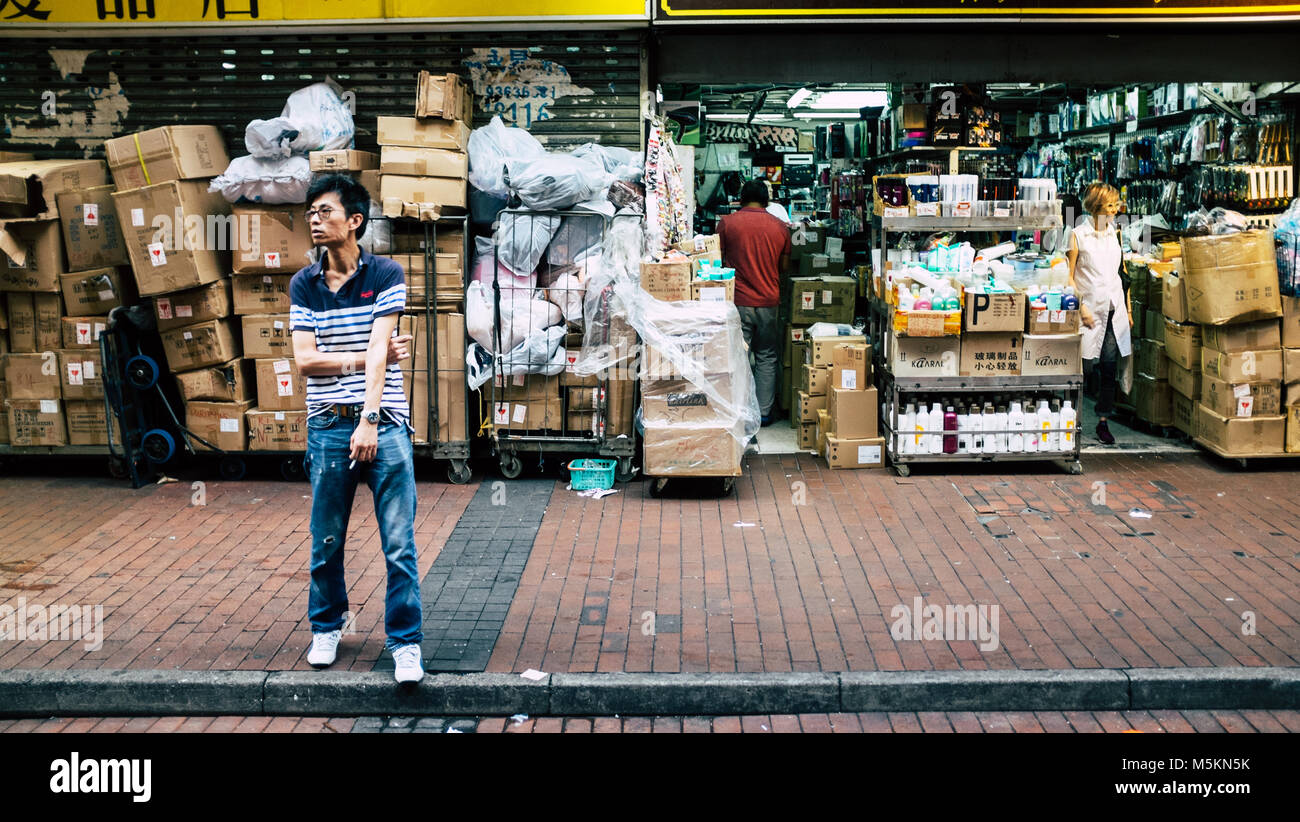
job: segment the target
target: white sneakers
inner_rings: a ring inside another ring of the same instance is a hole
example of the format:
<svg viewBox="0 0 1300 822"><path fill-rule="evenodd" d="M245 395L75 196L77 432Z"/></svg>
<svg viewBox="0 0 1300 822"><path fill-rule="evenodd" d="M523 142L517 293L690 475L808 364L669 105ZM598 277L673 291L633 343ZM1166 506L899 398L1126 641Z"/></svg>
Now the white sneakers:
<svg viewBox="0 0 1300 822"><path fill-rule="evenodd" d="M395 678L397 683L412 683L419 682L424 675L420 645L413 643L396 647L392 653L395 664Z"/></svg>
<svg viewBox="0 0 1300 822"><path fill-rule="evenodd" d="M307 656L308 663L314 667L327 667L335 662L337 650L341 637L341 630L320 633L313 633L312 645Z"/></svg>

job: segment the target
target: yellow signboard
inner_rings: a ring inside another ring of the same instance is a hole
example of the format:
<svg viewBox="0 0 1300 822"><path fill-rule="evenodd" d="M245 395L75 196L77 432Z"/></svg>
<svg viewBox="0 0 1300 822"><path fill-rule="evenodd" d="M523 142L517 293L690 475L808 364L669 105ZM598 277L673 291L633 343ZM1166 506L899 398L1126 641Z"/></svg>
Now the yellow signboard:
<svg viewBox="0 0 1300 822"><path fill-rule="evenodd" d="M365 21L439 20L618 19L649 19L646 0L496 0L490 4L477 0L277 0L0 0L0 34L10 27L120 24L139 27L155 23L238 25L277 24L330 20Z"/></svg>

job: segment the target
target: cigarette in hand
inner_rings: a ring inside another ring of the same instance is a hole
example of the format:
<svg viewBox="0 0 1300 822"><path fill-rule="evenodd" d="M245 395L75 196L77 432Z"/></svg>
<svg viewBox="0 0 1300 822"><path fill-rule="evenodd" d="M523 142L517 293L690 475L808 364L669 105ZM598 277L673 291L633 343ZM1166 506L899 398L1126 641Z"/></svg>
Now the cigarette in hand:
<svg viewBox="0 0 1300 822"><path fill-rule="evenodd" d="M356 460L354 459L350 461L349 470L355 469L356 465Z"/></svg>

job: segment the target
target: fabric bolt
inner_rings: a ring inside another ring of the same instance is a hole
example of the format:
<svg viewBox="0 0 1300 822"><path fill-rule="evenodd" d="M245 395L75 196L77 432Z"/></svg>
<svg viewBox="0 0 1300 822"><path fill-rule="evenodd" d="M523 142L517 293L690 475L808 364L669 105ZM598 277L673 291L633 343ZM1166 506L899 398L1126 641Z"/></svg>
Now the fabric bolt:
<svg viewBox="0 0 1300 822"><path fill-rule="evenodd" d="M780 301L780 259L791 252L792 245L789 227L760 207L746 207L721 219L718 232L722 239L724 264L736 270L735 302L738 307L777 307Z"/></svg>

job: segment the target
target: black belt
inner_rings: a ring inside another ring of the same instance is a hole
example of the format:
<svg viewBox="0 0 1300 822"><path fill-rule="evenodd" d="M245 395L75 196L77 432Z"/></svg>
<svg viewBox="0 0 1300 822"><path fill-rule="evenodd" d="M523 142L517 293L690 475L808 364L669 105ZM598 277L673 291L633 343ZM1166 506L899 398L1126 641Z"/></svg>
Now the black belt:
<svg viewBox="0 0 1300 822"><path fill-rule="evenodd" d="M360 404L336 404L331 406L334 413L340 417L352 419L353 418L361 418L364 406Z"/></svg>

